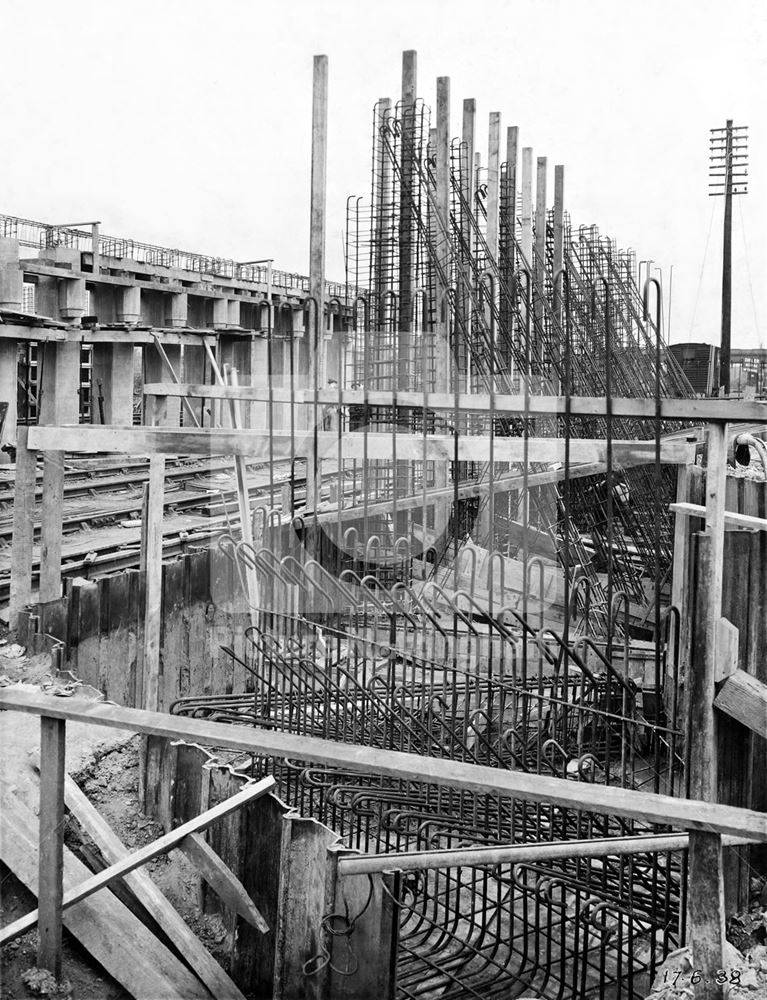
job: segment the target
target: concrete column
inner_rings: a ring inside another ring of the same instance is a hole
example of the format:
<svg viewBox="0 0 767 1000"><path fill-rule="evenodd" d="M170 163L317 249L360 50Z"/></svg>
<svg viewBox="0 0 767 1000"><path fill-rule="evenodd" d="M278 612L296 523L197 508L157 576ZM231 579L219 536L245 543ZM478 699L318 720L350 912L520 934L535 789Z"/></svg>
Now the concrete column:
<svg viewBox="0 0 767 1000"><path fill-rule="evenodd" d="M175 328L183 328L188 326L188 293L173 293L169 296L170 302L169 326Z"/></svg>
<svg viewBox="0 0 767 1000"><path fill-rule="evenodd" d="M521 247L527 266L533 269L533 261L532 202L533 151L531 147L524 147L522 151L522 197L521 220Z"/></svg>
<svg viewBox="0 0 767 1000"><path fill-rule="evenodd" d="M190 384L205 384L205 369L206 355L204 347L185 344L183 348L183 381ZM211 401L193 399L189 401L193 407L202 426L211 426Z"/></svg>
<svg viewBox="0 0 767 1000"><path fill-rule="evenodd" d="M227 322L230 327L239 327L241 324L241 310L240 312L241 302L239 299L231 299L227 301Z"/></svg>
<svg viewBox="0 0 767 1000"><path fill-rule="evenodd" d="M224 330L228 328L229 322L228 300L223 298L217 298L213 300L213 325L214 329L219 329Z"/></svg>
<svg viewBox="0 0 767 1000"><path fill-rule="evenodd" d="M499 234L500 161L501 114L497 112L491 112L489 118L488 174L487 219L486 239L491 256L497 260L498 256Z"/></svg>
<svg viewBox="0 0 767 1000"><path fill-rule="evenodd" d="M72 321L81 319L85 315L86 307L86 283L84 279L61 279L58 287L59 309L60 319Z"/></svg>
<svg viewBox="0 0 767 1000"><path fill-rule="evenodd" d="M268 388L270 373L268 369L268 342L266 337L253 337L250 345L251 357L251 381L252 385L263 388ZM251 422L251 427L259 431L273 430L268 425L268 402L263 402L254 402L251 406L250 418ZM280 404L274 404L275 415ZM279 342L273 343L273 349L278 346Z"/></svg>
<svg viewBox="0 0 767 1000"><path fill-rule="evenodd" d="M118 297L117 308L117 323L135 324L139 322L141 317L141 290L140 286L128 286L122 289L122 294Z"/></svg>
<svg viewBox="0 0 767 1000"><path fill-rule="evenodd" d="M42 396L40 410L40 423L50 425L77 425L79 420L80 343L54 343L48 342L43 345L40 354L42 362L41 385Z"/></svg>
<svg viewBox="0 0 767 1000"><path fill-rule="evenodd" d="M3 237L0 241L0 308L12 310L21 310L23 301L23 274L19 267L19 244L17 240Z"/></svg>
<svg viewBox="0 0 767 1000"><path fill-rule="evenodd" d="M146 345L144 349L143 366L145 383L173 381L159 352L154 346ZM156 423L161 426L169 426L178 427L180 423L180 414L181 406L180 399L168 397L162 410L155 413ZM163 345L165 353L176 374L180 376L181 368L181 347L177 345ZM149 411L145 406L145 423Z"/></svg>
<svg viewBox="0 0 767 1000"><path fill-rule="evenodd" d="M0 448L7 446L15 447L17 434L17 387L18 345L15 340L7 339L0 339L0 403L7 403L7 408L2 433L0 437ZM4 464L10 461L8 453L0 450L0 464Z"/></svg>
<svg viewBox="0 0 767 1000"><path fill-rule="evenodd" d="M94 344L92 351L92 423L99 425L102 421L99 397L103 395L103 422L110 425L131 426L133 418L134 351L133 344Z"/></svg>

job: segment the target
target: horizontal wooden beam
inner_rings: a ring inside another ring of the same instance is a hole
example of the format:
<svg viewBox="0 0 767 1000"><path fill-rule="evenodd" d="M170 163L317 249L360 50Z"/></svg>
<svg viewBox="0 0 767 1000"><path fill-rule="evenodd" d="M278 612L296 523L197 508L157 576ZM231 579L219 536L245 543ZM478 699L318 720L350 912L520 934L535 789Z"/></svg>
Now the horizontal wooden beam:
<svg viewBox="0 0 767 1000"><path fill-rule="evenodd" d="M246 787L240 792L152 842L121 859L64 894L60 909L64 910L131 872L173 848L189 834L205 829L217 820L269 792L276 784L272 775ZM37 923L38 911L34 911L5 926L0 932L0 945L26 932ZM45 718L63 718L47 713L43 713ZM45 760L41 758L41 773L45 766Z"/></svg>
<svg viewBox="0 0 767 1000"><path fill-rule="evenodd" d="M724 518L725 528L753 531L767 531L767 519L730 511L724 511ZM677 502L670 505L670 510L674 513L689 517L706 518L706 507L686 502Z"/></svg>
<svg viewBox="0 0 767 1000"><path fill-rule="evenodd" d="M269 927L264 918L253 902L241 882L215 851L199 833L191 833L180 842L179 848L189 859L203 878L228 908L241 917L252 926L264 934L269 932Z"/></svg>
<svg viewBox="0 0 767 1000"><path fill-rule="evenodd" d="M565 396L529 396L498 393L491 397L489 393L451 393L405 391L339 390L300 388L292 390L254 386L224 387L196 384L163 383L146 383L143 391L148 395L187 396L206 398L237 398L241 400L310 403L316 399L319 404L393 406L442 411L488 412L492 409L496 415L519 414L566 416L568 402ZM698 422L767 422L767 402L749 400L689 399L663 398L660 402L660 415L663 420L682 420ZM614 417L634 417L653 419L656 415L656 404L653 398L615 397L610 402L610 411ZM608 402L605 397L572 396L569 400L570 414L575 417L608 415Z"/></svg>
<svg viewBox="0 0 767 1000"><path fill-rule="evenodd" d="M216 338L215 332L211 330L146 329L139 329L128 327L124 329L93 329L86 327L71 327L61 328L7 323L0 323L0 339L6 338L10 340L44 342L100 344L154 344L156 335L160 337L164 345L178 345L201 346L206 342L214 346Z"/></svg>
<svg viewBox="0 0 767 1000"><path fill-rule="evenodd" d="M339 440L337 432L322 431L292 437L288 431L260 432L242 429L88 426L39 426L28 429L28 447L42 451L54 450L87 453L112 452L136 454L160 454L240 455L265 460L271 457L277 460L307 455L315 438L320 459L337 459ZM489 462L491 438L486 435L458 436L434 435L349 432L342 435L342 458L352 460L392 460L395 436L397 461L469 461L483 463ZM566 441L561 438L496 437L492 439L494 460L498 463L556 463L565 462ZM617 440L612 442L613 469L651 462L655 455L655 443L651 441ZM604 439L573 439L569 441L570 461L574 464L607 462L607 445ZM694 445L676 439L661 443L661 461L667 464L687 464L694 459Z"/></svg>
<svg viewBox="0 0 767 1000"><path fill-rule="evenodd" d="M747 727L760 736L767 739L767 684L750 674L738 669L727 677L714 700L715 707Z"/></svg>
<svg viewBox="0 0 767 1000"><path fill-rule="evenodd" d="M291 734L286 732L209 722L78 699L66 699L11 687L0 689L0 710L13 710L139 732L250 753L315 762L366 774L381 775L401 780L430 782L461 790L519 798L530 801L665 824L688 830L703 830L743 837L753 841L767 842L767 813L604 785L569 780L418 755Z"/></svg>
<svg viewBox="0 0 767 1000"><path fill-rule="evenodd" d="M186 962L214 996L224 996L233 1000L245 1000L244 996L159 889L145 870L137 869L124 876L125 883L137 899L164 930ZM113 864L129 856L129 852L112 829L68 774L65 778L65 803L82 828L95 843L107 864ZM188 842L189 836L182 843Z"/></svg>
<svg viewBox="0 0 767 1000"><path fill-rule="evenodd" d="M494 495L559 482L565 478L565 469L563 467L545 472L496 476L492 481L488 479L479 482L461 483L456 487L427 487L425 505L429 506L438 500L452 500L456 494L461 498L486 496L492 488ZM328 510L324 506L322 512L306 514L318 523L334 523L359 520L366 515L371 516L381 513L391 514L393 501L389 499L368 503L366 508L361 504ZM602 474L605 470L605 463L587 463L570 466L569 480ZM397 498L397 511L418 510L424 508L424 493L420 493ZM305 514L303 510L298 510L299 515Z"/></svg>

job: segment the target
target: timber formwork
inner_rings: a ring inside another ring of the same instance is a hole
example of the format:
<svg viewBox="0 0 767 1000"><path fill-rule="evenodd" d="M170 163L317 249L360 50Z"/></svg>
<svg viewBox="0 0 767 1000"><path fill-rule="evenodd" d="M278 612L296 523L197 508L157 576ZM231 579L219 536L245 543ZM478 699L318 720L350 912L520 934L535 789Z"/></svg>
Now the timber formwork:
<svg viewBox="0 0 767 1000"><path fill-rule="evenodd" d="M160 358L171 375L144 379L144 427L70 426L52 410L39 426L20 428L17 497L34 487L34 453L44 454L41 593L48 602L60 596L60 497L64 451L150 455L144 526L144 616L137 700L155 734L196 732L201 742L250 752L253 776L273 773L286 800L333 829L378 872L395 872L380 890L397 926L386 961L388 990L399 998L519 996L531 991L552 1000L574 996L640 1000L667 951L692 939L701 968L723 967L723 835L767 839L765 814L718 805L716 717L725 736L732 718L749 729L749 769L758 758L764 679L756 679L752 709L743 711L740 661L724 655L722 619L728 449L740 422L756 443L765 430L764 403L696 399L663 342L659 283L636 286L633 259L589 226L576 231L564 212L564 172L555 170L554 208L548 211L545 158L536 162L511 128L502 163L499 116L492 116L486 184L477 168L473 102L465 103L461 141L451 140L448 79L439 78L435 118L416 94L415 53L404 54L402 101L381 100L375 108L369 233L359 235L364 208L354 204L354 289L330 296L324 278L324 167L327 133L327 59L315 59L311 276L301 311L304 353L284 347L274 308L264 310L263 368L252 365L249 385L207 344L204 377L191 379ZM241 680L240 690L189 691L170 705L162 703L162 495L165 455L234 455L240 484L245 457L266 463L271 497L280 462L287 471L280 502L252 507L242 486L239 523L218 543L240 580L240 626L224 650ZM20 516L14 538L13 607L17 613L31 599L32 532ZM329 909L315 932L354 943L354 918ZM703 496L685 490L699 456L707 469ZM51 705L2 696L5 702L46 715ZM747 526L764 537L764 509L754 508ZM351 997L356 968L335 966ZM323 995L310 963L305 985ZM513 849L541 850L514 860ZM718 998L714 984L697 995Z"/></svg>

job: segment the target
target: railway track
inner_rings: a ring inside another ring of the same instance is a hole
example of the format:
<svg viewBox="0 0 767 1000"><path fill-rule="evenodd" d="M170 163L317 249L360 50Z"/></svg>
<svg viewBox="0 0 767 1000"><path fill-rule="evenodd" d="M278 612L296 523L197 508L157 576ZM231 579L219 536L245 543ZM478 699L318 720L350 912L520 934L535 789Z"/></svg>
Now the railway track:
<svg viewBox="0 0 767 1000"><path fill-rule="evenodd" d="M66 461L64 495L62 577L84 576L94 578L138 566L140 562L140 518L143 501L143 487L148 478L148 461L131 459L123 461L75 460ZM164 509L166 521L163 543L164 558L171 558L193 545L206 544L224 530L238 530L237 488L231 460L169 459L165 479ZM10 590L10 553L13 513L13 467L0 468L0 607L8 604ZM278 499L290 463L276 465L270 484L267 466L255 462L248 470L249 495L253 506L265 500L272 505ZM35 537L39 540L39 510L38 506L32 513ZM42 498L42 470L38 470L37 501ZM39 579L39 563L35 561L32 574L33 588ZM306 481L296 478L297 498Z"/></svg>

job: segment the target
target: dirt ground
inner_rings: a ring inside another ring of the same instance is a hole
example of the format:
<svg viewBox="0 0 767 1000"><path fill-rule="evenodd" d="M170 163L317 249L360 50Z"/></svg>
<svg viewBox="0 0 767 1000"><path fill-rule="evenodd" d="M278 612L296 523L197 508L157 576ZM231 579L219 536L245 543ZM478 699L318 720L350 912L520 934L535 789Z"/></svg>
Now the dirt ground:
<svg viewBox="0 0 767 1000"><path fill-rule="evenodd" d="M129 850L155 840L164 830L140 812L138 798L138 737L128 732L74 724L67 727L67 769ZM74 1000L127 1000L131 995L109 977L65 930L64 937L62 973L59 985L36 968L37 932L33 930L0 949L0 997L4 1000L20 1000L34 996L70 997ZM225 965L227 932L219 915L201 915L199 880L185 856L174 851L149 863L144 867L204 943ZM16 793L31 805L36 805L36 779L29 762L39 746L39 728L35 720L20 713L3 713L0 723L0 782L13 786ZM55 686L65 694L68 678L52 678L48 656L27 657L16 645L7 631L0 631L0 685L24 683L50 690ZM5 865L0 864L0 926L4 926L36 907L36 899ZM64 841L86 865L103 864L97 849L69 816ZM78 688L77 695L87 695L87 689Z"/></svg>

